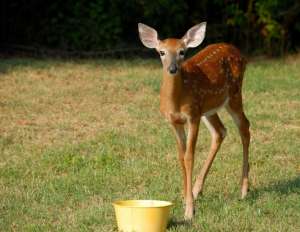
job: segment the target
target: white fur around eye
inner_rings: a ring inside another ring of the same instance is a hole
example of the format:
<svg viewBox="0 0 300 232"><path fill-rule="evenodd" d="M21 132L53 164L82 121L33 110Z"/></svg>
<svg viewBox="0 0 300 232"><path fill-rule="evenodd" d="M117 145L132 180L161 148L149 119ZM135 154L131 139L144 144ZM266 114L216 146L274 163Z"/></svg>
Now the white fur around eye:
<svg viewBox="0 0 300 232"><path fill-rule="evenodd" d="M161 59L165 59L166 55L167 55L167 51L165 50L159 50L158 52L160 56ZM162 55L162 53L163 53L163 54Z"/></svg>
<svg viewBox="0 0 300 232"><path fill-rule="evenodd" d="M166 52L164 50L160 50L159 52L160 56L165 56Z"/></svg>
<svg viewBox="0 0 300 232"><path fill-rule="evenodd" d="M180 57L184 57L185 53L185 51L183 50L179 50L178 54Z"/></svg>

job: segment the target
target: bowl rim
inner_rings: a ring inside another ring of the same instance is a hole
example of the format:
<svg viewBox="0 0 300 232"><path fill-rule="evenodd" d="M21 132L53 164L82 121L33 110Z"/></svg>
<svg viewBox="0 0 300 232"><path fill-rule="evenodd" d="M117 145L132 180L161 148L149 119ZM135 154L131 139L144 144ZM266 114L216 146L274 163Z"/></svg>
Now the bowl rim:
<svg viewBox="0 0 300 232"><path fill-rule="evenodd" d="M171 201L157 200L151 200L147 199L149 200L117 200L112 203L115 207L132 208L161 208L173 206L173 203ZM130 203L134 203L136 202L143 203L141 202L148 203L152 202L157 203L159 203L160 204L152 206L148 205L130 205ZM128 203L125 205L123 205L123 203Z"/></svg>

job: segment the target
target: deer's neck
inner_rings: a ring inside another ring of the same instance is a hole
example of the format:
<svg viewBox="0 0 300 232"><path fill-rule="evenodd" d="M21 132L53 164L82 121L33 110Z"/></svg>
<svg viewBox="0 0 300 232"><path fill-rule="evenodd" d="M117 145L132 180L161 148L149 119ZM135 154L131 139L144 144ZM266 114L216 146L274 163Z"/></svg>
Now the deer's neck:
<svg viewBox="0 0 300 232"><path fill-rule="evenodd" d="M168 72L164 71L163 75L163 79L160 91L160 108L163 113L172 112L178 112L180 107L180 101L182 93L182 87L183 83L181 73L179 72L178 74L174 75L170 75Z"/></svg>

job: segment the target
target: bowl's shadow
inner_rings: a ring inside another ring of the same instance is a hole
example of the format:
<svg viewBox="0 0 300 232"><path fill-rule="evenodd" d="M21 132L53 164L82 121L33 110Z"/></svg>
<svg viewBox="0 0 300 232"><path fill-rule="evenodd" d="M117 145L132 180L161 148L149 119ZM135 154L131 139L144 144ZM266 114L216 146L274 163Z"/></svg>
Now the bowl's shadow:
<svg viewBox="0 0 300 232"><path fill-rule="evenodd" d="M191 222L189 222L185 220L178 220L175 218L171 218L169 221L167 228L168 229L182 228L186 228L191 226Z"/></svg>

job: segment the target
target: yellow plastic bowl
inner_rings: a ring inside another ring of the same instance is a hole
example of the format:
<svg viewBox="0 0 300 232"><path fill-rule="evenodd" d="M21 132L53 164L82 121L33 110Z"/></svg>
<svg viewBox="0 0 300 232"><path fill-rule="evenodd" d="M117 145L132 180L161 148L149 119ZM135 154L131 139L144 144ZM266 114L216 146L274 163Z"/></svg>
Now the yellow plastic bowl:
<svg viewBox="0 0 300 232"><path fill-rule="evenodd" d="M113 203L115 210L117 222L118 227L119 231L126 232L165 232L167 226L170 209L172 203L167 201L147 200L130 200L126 201L117 201Z"/></svg>

